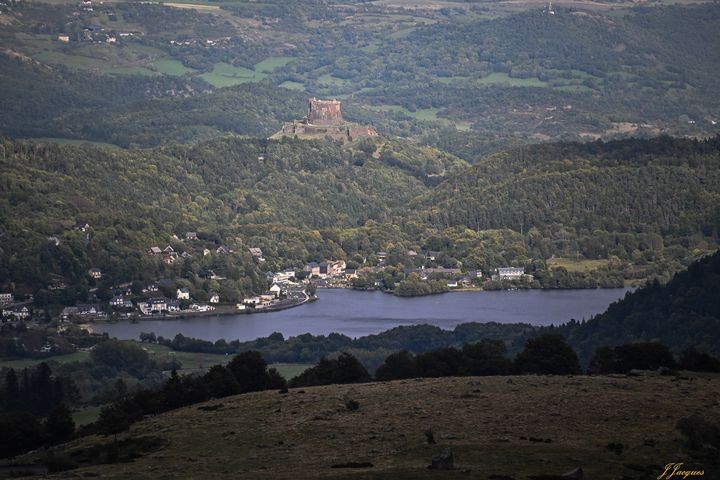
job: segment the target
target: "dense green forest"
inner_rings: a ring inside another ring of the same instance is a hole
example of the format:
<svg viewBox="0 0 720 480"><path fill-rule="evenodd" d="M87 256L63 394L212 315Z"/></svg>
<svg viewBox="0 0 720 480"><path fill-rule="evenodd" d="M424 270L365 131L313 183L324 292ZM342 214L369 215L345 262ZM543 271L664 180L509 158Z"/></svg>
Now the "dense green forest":
<svg viewBox="0 0 720 480"><path fill-rule="evenodd" d="M661 137L651 141L629 140L609 142L551 144L520 148L486 158L462 174L447 180L424 198L420 196L412 206L418 221L427 222L439 229L468 228L478 232L495 229L507 228L524 233L524 246L531 257L548 259L553 255L578 253L583 259L615 258L622 262L630 261L640 268L657 273L677 270L678 261L686 264L696 253L712 250L717 243L720 224L720 152L718 138L702 142ZM648 264L664 265L656 270ZM458 258L468 255L458 252Z"/></svg>
<svg viewBox="0 0 720 480"><path fill-rule="evenodd" d="M419 192L426 191L443 175L461 171L466 162L434 150L399 141L391 142L377 160L372 155L376 147L349 149L331 141L309 142L289 139L272 141L231 138L191 147L170 147L154 150L120 150L26 142L3 142L1 152L0 223L4 239L0 253L0 275L6 287L12 283L19 293L42 290L58 277L70 286L84 291L95 282L85 274L92 266L104 271L103 285L136 280L147 282L179 277L204 284L206 290L218 285L198 279L197 273L207 268L228 279L226 296L232 300L242 293L264 290L265 282L247 247L261 247L269 259L265 269L302 266L305 261L341 258L361 250L369 253L388 245L400 230L391 224L379 225L373 220L390 220L394 211ZM171 245L191 255L170 266L146 252L150 247ZM181 241L187 231L199 231L200 242ZM214 252L221 244L236 252L227 256ZM89 232L75 229L77 222L90 224ZM214 254L204 257L201 250L209 247ZM316 228L328 229L322 235Z"/></svg>
<svg viewBox="0 0 720 480"><path fill-rule="evenodd" d="M162 278L179 279L199 293L221 290L229 300L266 287L263 271L302 266L306 262L343 258L357 266L377 264L376 251L389 252L385 283L392 285L405 279L403 268L438 266L488 272L503 265L522 265L543 286L554 288L612 286L625 279L665 278L716 246L720 213L718 209L718 139L702 142L666 138L526 147L489 157L473 167L455 156L405 141L380 137L346 145L330 141L230 139L219 139L193 146L164 147L151 150L124 150L82 146L60 146L46 142L4 141L0 153L0 224L4 239L0 253L0 269L5 287L20 293L35 293L62 279L73 291L53 293L50 303L65 303L70 297L86 298L88 287L134 281L151 282ZM159 245L190 254L169 266L147 252L148 248ZM440 251L434 261L406 254L411 249ZM268 261L260 265L249 256L248 247L261 247ZM221 285L199 275L208 269L229 280ZM105 276L99 283L85 274L92 267L100 268ZM199 231L200 241L182 241L186 231ZM222 244L235 251L230 256L214 252ZM90 224L89 232L76 229L77 222ZM405 283L402 291L411 292L413 283Z"/></svg>

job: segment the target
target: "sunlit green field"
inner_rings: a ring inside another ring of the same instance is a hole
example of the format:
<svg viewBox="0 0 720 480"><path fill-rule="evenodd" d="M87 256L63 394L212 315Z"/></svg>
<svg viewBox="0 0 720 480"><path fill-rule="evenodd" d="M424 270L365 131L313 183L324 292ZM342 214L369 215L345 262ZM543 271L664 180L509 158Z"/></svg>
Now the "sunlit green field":
<svg viewBox="0 0 720 480"><path fill-rule="evenodd" d="M447 126L453 126L459 130L466 131L470 129L471 125L465 122L454 122L446 118L437 116L440 110L439 108L419 109L412 111L400 105L383 105L381 106L369 106L369 108L373 110L400 113L407 116L421 121L442 123Z"/></svg>
<svg viewBox="0 0 720 480"><path fill-rule="evenodd" d="M181 61L170 59L163 59L165 60L160 60L153 63L158 72L168 75L180 76L196 71L183 65Z"/></svg>
<svg viewBox="0 0 720 480"><path fill-rule="evenodd" d="M606 259L591 260L585 259L580 259L562 258L558 257L547 260L547 263L550 268L564 267L568 272L584 272L596 270L608 266L608 260Z"/></svg>
<svg viewBox="0 0 720 480"><path fill-rule="evenodd" d="M236 67L226 63L216 63L212 71L201 75L204 80L216 87L224 87L237 85L245 83L260 81L266 77L266 74L258 72L242 67Z"/></svg>
<svg viewBox="0 0 720 480"><path fill-rule="evenodd" d="M340 87L344 86L348 84L347 80L332 76L331 74L325 74L317 78L318 82L323 85Z"/></svg>
<svg viewBox="0 0 720 480"><path fill-rule="evenodd" d="M298 90L300 91L305 90L305 86L303 83L291 81L286 81L282 83L278 86L280 87L293 90Z"/></svg>
<svg viewBox="0 0 720 480"><path fill-rule="evenodd" d="M270 57L256 64L254 68L255 72L270 73L276 69L285 66L295 59L292 57Z"/></svg>
<svg viewBox="0 0 720 480"><path fill-rule="evenodd" d="M513 78L504 73L497 73L497 72L489 75L478 80L478 83L483 85L502 84L506 84L511 86L524 87L547 87L549 82L542 81L536 78Z"/></svg>

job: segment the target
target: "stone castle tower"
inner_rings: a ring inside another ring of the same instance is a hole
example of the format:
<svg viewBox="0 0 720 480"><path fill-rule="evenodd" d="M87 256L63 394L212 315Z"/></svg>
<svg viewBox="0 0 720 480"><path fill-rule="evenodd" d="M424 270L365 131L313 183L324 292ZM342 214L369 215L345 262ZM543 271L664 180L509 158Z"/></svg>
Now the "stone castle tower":
<svg viewBox="0 0 720 480"><path fill-rule="evenodd" d="M314 125L339 125L344 123L341 112L340 107L341 102L337 100L319 100L313 97L309 100L309 104L307 120L308 123Z"/></svg>
<svg viewBox="0 0 720 480"><path fill-rule="evenodd" d="M347 122L343 119L340 107L341 102L337 100L320 100L314 97L309 99L307 116L303 119L290 122L284 124L281 131L272 137L286 135L305 136L305 138L317 138L321 136L329 136L333 138L352 141L364 137L373 137L378 135L374 127Z"/></svg>

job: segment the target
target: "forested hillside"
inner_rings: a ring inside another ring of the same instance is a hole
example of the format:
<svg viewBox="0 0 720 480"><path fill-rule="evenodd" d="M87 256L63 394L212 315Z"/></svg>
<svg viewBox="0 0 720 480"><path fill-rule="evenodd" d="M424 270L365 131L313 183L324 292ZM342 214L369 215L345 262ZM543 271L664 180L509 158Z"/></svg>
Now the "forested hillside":
<svg viewBox="0 0 720 480"><path fill-rule="evenodd" d="M395 210L420 192L427 191L442 175L458 172L468 164L444 153L403 142L389 142L377 159L372 155L378 147L372 143L349 149L333 142L313 142L288 139L277 141L230 138L190 147L170 147L153 150L124 150L5 141L0 152L0 229L3 239L0 261L0 278L32 292L51 283L53 273L78 288L88 283L86 272L90 267L101 268L108 281L154 280L163 276L190 276L206 267L234 280L235 293L261 290L265 286L246 248L261 245L270 257L268 269L297 265L313 259L345 258L339 235L319 234L317 227L347 228L350 237L354 227L361 227L372 236L379 229L383 244L389 242L396 227L375 228L367 221L383 218L390 219ZM203 244L183 244L179 239L188 231L199 231L202 240L214 248L223 245L236 250L237 255L202 258ZM192 255L172 267L147 254L149 247L170 244ZM377 241L357 248L374 251L382 244ZM88 232L76 229L77 222L91 226Z"/></svg>
<svg viewBox="0 0 720 480"><path fill-rule="evenodd" d="M110 143L125 147L146 147L160 144L193 143L231 133L256 136L268 136L278 130L283 122L300 116L305 108L305 96L289 90L274 88L266 84L250 84L224 89L212 95L207 94L211 87L197 77L181 78L169 76L155 77L126 75L108 76L76 72L61 66L48 67L35 62L0 55L0 81L6 94L0 98L0 121L3 134L15 137L52 137L90 140Z"/></svg>
<svg viewBox="0 0 720 480"><path fill-rule="evenodd" d="M105 271L107 282L182 277L192 279L206 269L233 280L230 298L265 286L260 271L302 266L306 262L344 258L359 266L376 264L375 252L388 251L385 283L392 285L404 279L403 267L440 266L487 272L502 265L524 266L545 288L615 285L618 280L668 277L717 245L719 211L718 140L698 142L665 138L604 143L541 145L495 155L470 168L465 161L431 148L381 137L343 146L332 141L220 139L193 146L163 147L147 151L4 141L1 154L0 224L4 238L0 260L2 277L23 291L35 291L52 283L55 274L80 289L88 285L87 270L93 266ZM170 266L147 254L148 247L169 245L192 256ZM222 244L236 251L236 255L201 257L203 248L215 249ZM253 262L246 249L260 246L268 262L261 265ZM411 249L440 251L435 261L406 254ZM186 231L199 231L202 243L190 244L181 241ZM90 224L90 232L75 229L77 222Z"/></svg>
<svg viewBox="0 0 720 480"><path fill-rule="evenodd" d="M677 274L665 286L655 282L626 295L624 299L614 303L603 313L582 324L570 324L554 329L563 334L578 352L581 359L587 361L598 347L620 345L625 343L649 341L659 342L668 346L677 353L691 347L714 356L720 355L720 259L720 251L690 265L688 269Z"/></svg>
<svg viewBox="0 0 720 480"><path fill-rule="evenodd" d="M566 254L578 253L586 259L615 257L640 263L652 262L665 258L688 258L695 249L706 250L717 243L720 224L720 140L696 141L661 137L650 141L628 140L605 143L537 145L491 156L465 172L444 182L426 197L418 199L414 204L419 221L427 222L439 229L468 228L478 231L506 228L524 232L528 248L536 257L547 258L562 251Z"/></svg>

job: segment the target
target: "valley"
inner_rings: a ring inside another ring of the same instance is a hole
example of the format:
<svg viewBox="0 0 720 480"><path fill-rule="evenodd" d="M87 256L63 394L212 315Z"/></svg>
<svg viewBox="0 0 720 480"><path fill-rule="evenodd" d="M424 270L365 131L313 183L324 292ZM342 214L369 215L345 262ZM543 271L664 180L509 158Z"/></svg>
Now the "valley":
<svg viewBox="0 0 720 480"><path fill-rule="evenodd" d="M720 443L720 87L720 4L708 1L372 0L178 0L171 3L110 0L0 0L0 478L476 478L484 480L655 480L717 478Z"/></svg>

